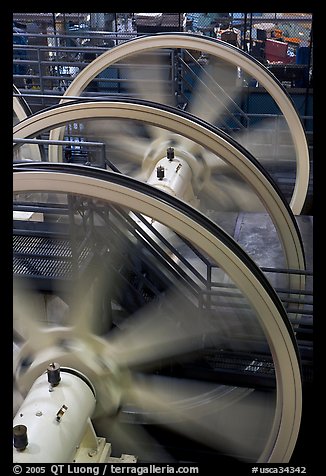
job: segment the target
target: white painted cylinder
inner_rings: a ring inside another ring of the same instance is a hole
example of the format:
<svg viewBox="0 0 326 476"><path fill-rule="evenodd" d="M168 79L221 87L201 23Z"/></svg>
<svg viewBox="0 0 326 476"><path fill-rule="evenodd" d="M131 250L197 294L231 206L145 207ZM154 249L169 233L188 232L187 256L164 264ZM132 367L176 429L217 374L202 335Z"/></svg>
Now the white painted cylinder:
<svg viewBox="0 0 326 476"><path fill-rule="evenodd" d="M180 158L176 157L171 161L165 157L158 161L155 168L148 179L147 183L164 191L169 194L177 197L183 200L190 186L191 185L192 177L192 172L191 168L186 161ZM157 167L162 167L164 171L164 177L160 180L157 176Z"/></svg>
<svg viewBox="0 0 326 476"><path fill-rule="evenodd" d="M93 391L83 378L76 373L72 373L62 370L60 383L50 391L46 372L36 379L13 420L13 426L20 425L26 425L28 444L22 452L13 447L13 463L67 463L73 461L76 449L83 437L88 420L92 416L96 403ZM57 416L62 408L62 418L58 421Z"/></svg>

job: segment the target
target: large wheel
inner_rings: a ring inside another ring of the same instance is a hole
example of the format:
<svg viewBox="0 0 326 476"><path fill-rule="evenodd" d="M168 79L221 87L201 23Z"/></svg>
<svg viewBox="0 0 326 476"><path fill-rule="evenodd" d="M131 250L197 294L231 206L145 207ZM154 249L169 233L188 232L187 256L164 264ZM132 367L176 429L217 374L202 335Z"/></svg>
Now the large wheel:
<svg viewBox="0 0 326 476"><path fill-rule="evenodd" d="M139 121L143 124L157 127L195 142L214 156L209 167L215 166L214 159L218 168L221 159L232 168L237 175L249 185L251 191L269 215L276 228L284 253L285 259L284 265L290 269L305 270L305 261L302 243L297 225L291 210L262 166L242 147L220 130L193 116L181 111L177 111L173 108L143 101L126 100L96 101L86 101L74 103L63 104L31 116L14 127L14 137L26 138L33 137L43 131L55 130L63 124L105 119L115 119L131 121ZM304 275L291 275L289 280L293 289L303 289L304 283ZM240 203L244 196L240 194ZM13 150L19 147L17 143ZM208 179L208 189L211 183ZM205 180L202 187L205 189Z"/></svg>
<svg viewBox="0 0 326 476"><path fill-rule="evenodd" d="M200 35L185 33L180 34L174 33L164 33L160 34L142 37L131 40L113 48L98 57L82 70L67 89L61 102L69 101L68 96L80 96L92 80L107 68L125 59L130 59L138 54L165 49L182 49L204 53L239 68L252 77L271 95L283 115L293 142L296 165L296 174L295 185L290 204L294 214L300 214L304 204L309 184L309 152L305 133L300 118L292 101L285 89L275 77L265 66L243 51L227 43ZM62 161L61 152L58 148L53 148L50 154L50 161ZM50 139L55 140L62 139L63 129L53 130ZM155 94L155 99L165 100L159 94ZM142 92L146 91L146 85L141 88ZM146 100L152 97L145 96ZM192 111L196 115L196 110Z"/></svg>
<svg viewBox="0 0 326 476"><path fill-rule="evenodd" d="M159 359L195 350L196 345L203 344L203 334L218 348L225 349L228 339L234 336L234 329L223 334L223 327L233 322L231 316L225 321L218 309L206 320L204 314L192 313L176 307L171 316L157 312L156 307L140 308L137 316L131 316L130 327L104 337L93 336L91 332L92 313L85 317L81 311L86 303L80 294L81 306L75 320L67 322L67 329L53 328L38 330L27 323L30 333L25 344L19 348L16 369L17 383L26 391L48 363L48 358L55 359L63 366L74 366L91 380L97 392L99 406L109 411L126 406L129 413L133 414L137 408L151 419L191 438L199 438L217 451L230 452L245 461L269 462L280 463L289 461L296 443L301 420L301 382L299 358L295 338L282 304L263 273L231 237L201 213L181 201L139 181L123 175L87 167L64 164L34 164L14 165L13 188L15 200L25 198L27 204L39 199L39 192L70 197L80 197L83 204L88 201L92 210L98 206L118 207L128 213L139 213L165 226L196 248L233 283L243 302L248 304L239 315L242 334L250 328L260 343L266 342L273 363L272 400L261 399L259 390L214 384L186 382L184 387L179 379L149 375L148 364ZM259 446L256 432L262 419L271 409L271 418L267 420ZM194 393L198 393L201 388L201 410L194 411ZM254 358L248 372L256 372L261 364ZM23 306L20 311L22 321L28 317L28 308ZM138 372L141 362L148 369L144 374ZM58 349L58 342L66 342L64 347ZM67 343L72 342L71 350L67 353ZM255 346L250 349L254 357Z"/></svg>

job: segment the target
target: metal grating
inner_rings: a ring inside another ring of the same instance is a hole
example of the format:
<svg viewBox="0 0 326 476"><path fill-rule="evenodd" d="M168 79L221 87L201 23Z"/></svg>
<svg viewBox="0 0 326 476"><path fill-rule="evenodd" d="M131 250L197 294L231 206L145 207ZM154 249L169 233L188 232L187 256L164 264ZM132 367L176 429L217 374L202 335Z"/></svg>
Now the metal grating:
<svg viewBox="0 0 326 476"><path fill-rule="evenodd" d="M72 251L70 241L66 239L31 236L13 235L13 271L14 275L24 277L35 277L65 279L72 279L73 273ZM91 248L86 245L80 250L76 260L80 269L91 255Z"/></svg>

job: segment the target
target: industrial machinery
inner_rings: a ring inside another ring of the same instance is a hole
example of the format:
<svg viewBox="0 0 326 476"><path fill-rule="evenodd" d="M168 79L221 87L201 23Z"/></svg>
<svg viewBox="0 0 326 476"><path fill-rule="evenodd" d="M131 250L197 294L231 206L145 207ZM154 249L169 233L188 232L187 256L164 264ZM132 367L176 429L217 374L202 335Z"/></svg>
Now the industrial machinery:
<svg viewBox="0 0 326 476"><path fill-rule="evenodd" d="M77 75L61 104L28 116L14 125L14 337L14 380L17 399L14 411L14 462L152 462L194 461L226 458L243 462L289 462L297 444L302 415L302 392L311 375L312 325L309 272L297 216L305 200L309 170L304 132L294 107L273 77L233 46L194 35L161 34L131 40L99 57ZM145 49L186 48L222 58L256 75L277 102L289 127L294 144L296 167L296 184L289 204L265 168L244 146L215 125L211 115L202 117L159 101L122 97L78 99L84 87L108 65ZM81 145L98 146L99 154L88 152L86 164L68 163ZM34 143L45 147L48 161L32 156L28 162L21 148ZM245 241L238 227L255 239ZM262 253L257 252L261 243L265 244Z"/></svg>

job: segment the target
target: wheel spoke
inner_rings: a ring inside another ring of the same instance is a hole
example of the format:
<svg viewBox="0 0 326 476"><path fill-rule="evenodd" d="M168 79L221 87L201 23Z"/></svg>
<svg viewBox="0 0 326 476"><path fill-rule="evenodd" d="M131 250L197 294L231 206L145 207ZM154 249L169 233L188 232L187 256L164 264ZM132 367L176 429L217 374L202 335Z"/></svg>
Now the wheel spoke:
<svg viewBox="0 0 326 476"><path fill-rule="evenodd" d="M143 365L149 366L154 365L162 359L170 359L193 353L205 347L205 339L212 345L216 344L219 339L219 334L217 326L212 324L210 320L205 318L199 313L197 308L189 303L179 294L168 293L158 304L155 300L130 317L118 330L114 330L109 334L107 342L110 353L120 365L131 368Z"/></svg>
<svg viewBox="0 0 326 476"><path fill-rule="evenodd" d="M27 289L15 282L14 281L13 296L13 327L14 333L20 341L29 341L37 340L40 336L41 323L45 324L45 305L44 298L31 289Z"/></svg>
<svg viewBox="0 0 326 476"><path fill-rule="evenodd" d="M128 83L128 88L132 96L148 100L162 104L167 104L174 105L174 98L171 90L168 86L169 82L169 66L170 60L168 55L155 51L157 52L133 55L128 62L128 67L126 70L126 74L130 81Z"/></svg>
<svg viewBox="0 0 326 476"><path fill-rule="evenodd" d="M261 202L258 198L256 194L246 182L242 181L239 177L230 175L230 171L226 174L220 172L205 182L201 191L201 195L208 195L211 209L219 211L253 212L264 212L264 208Z"/></svg>

